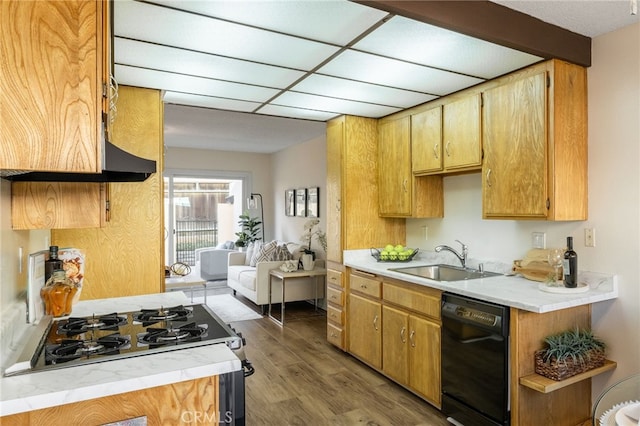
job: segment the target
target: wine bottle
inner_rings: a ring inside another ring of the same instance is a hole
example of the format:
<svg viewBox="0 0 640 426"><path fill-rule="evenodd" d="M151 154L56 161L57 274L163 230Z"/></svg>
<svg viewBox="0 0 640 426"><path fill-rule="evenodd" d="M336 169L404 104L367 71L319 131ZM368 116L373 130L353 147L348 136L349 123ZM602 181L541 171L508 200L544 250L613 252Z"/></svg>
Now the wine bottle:
<svg viewBox="0 0 640 426"><path fill-rule="evenodd" d="M567 248L564 254L563 268L564 272L564 283L565 287L570 288L577 288L577 282L578 264L577 253L573 249L573 237L567 237Z"/></svg>
<svg viewBox="0 0 640 426"><path fill-rule="evenodd" d="M54 271L59 270L63 270L63 262L59 259L58 254L58 246L50 246L49 251L49 258L45 262L45 284L53 274Z"/></svg>

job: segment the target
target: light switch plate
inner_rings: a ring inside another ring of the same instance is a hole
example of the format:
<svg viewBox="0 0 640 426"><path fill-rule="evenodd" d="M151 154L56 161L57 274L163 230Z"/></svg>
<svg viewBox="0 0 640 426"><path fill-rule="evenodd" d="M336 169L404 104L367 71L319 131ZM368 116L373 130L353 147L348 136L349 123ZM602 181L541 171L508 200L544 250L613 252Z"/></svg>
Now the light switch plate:
<svg viewBox="0 0 640 426"><path fill-rule="evenodd" d="M532 235L532 247L535 248L545 249L546 247L546 233L542 232L533 232Z"/></svg>

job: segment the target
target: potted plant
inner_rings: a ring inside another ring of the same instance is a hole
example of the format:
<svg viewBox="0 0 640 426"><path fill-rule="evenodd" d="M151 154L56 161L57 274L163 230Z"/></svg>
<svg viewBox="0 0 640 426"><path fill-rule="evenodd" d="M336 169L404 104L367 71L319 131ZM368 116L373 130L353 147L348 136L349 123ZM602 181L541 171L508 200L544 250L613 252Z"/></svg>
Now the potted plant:
<svg viewBox="0 0 640 426"><path fill-rule="evenodd" d="M604 365L605 357L604 358L605 343L599 339L589 330L581 330L577 328L573 330L569 330L558 334L548 336L544 339L547 347L534 353L536 373L557 381L562 380L575 375Z"/></svg>
<svg viewBox="0 0 640 426"><path fill-rule="evenodd" d="M241 231L234 234L239 238L235 242L236 247L246 247L250 243L259 240L258 234L260 228L259 228L262 223L257 217L250 217L246 212L238 217L240 218L238 223L241 227Z"/></svg>
<svg viewBox="0 0 640 426"><path fill-rule="evenodd" d="M315 252L311 248L312 240L315 238L318 242L324 251L326 252L327 246L326 234L319 228L315 229L320 223L319 219L309 219L304 226L304 231L301 237L301 241L304 245L303 250L305 254L311 254L315 261Z"/></svg>

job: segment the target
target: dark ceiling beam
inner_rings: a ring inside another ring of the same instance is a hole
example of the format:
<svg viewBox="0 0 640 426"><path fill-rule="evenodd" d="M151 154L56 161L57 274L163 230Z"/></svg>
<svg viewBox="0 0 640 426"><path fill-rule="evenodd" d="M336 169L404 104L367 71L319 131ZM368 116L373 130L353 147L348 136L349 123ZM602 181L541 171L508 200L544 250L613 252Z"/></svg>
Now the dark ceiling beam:
<svg viewBox="0 0 640 426"><path fill-rule="evenodd" d="M591 66L591 38L567 30L498 4L483 0L471 1L446 0L442 1L360 0L351 0L361 4L450 30L548 59L556 58L587 67Z"/></svg>

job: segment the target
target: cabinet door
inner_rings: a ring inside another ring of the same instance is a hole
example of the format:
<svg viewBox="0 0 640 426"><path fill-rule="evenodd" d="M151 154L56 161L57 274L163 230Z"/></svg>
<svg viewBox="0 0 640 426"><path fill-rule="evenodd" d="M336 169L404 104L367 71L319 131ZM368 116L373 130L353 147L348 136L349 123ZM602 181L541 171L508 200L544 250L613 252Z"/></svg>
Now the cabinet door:
<svg viewBox="0 0 640 426"><path fill-rule="evenodd" d="M422 174L433 172L441 171L443 167L442 154L442 106L437 107L411 116L411 148L412 170L414 174Z"/></svg>
<svg viewBox="0 0 640 426"><path fill-rule="evenodd" d="M352 294L349 296L348 335L350 352L375 368L380 369L382 364L381 349L382 324L381 307L381 303L356 295Z"/></svg>
<svg viewBox="0 0 640 426"><path fill-rule="evenodd" d="M379 175L378 173L380 215L392 217L411 216L412 206L413 177L411 165L410 117L404 117L399 119L385 122L380 124L379 129Z"/></svg>
<svg viewBox="0 0 640 426"><path fill-rule="evenodd" d="M440 408L441 403L441 340L440 327L437 323L412 315L409 319L409 363L410 367L409 382L410 387Z"/></svg>
<svg viewBox="0 0 640 426"><path fill-rule="evenodd" d="M340 119L331 121L327 124L327 133L326 137L327 149L327 172L326 189L327 193L326 197L327 201L327 231L326 235L327 239L327 260L342 263L342 243L341 206L342 196L341 192L342 184L342 173L341 169L342 163L342 149L344 130L344 120Z"/></svg>
<svg viewBox="0 0 640 426"><path fill-rule="evenodd" d="M408 346L409 334L409 314L387 306L383 306L383 350L382 354L383 364L383 372L388 376L404 385L409 384L409 350Z"/></svg>
<svg viewBox="0 0 640 426"><path fill-rule="evenodd" d="M443 161L444 169L448 171L479 169L482 163L481 128L481 94L474 94L444 105L443 110Z"/></svg>
<svg viewBox="0 0 640 426"><path fill-rule="evenodd" d="M2 2L0 49L0 94L0 154L0 169L54 171L98 172L101 166L99 158L102 103L102 58L101 53L102 3L92 1L28 1L8 0Z"/></svg>
<svg viewBox="0 0 640 426"><path fill-rule="evenodd" d="M546 119L547 115L546 88L546 72L541 73L508 83L485 92L483 121L484 133L483 139L485 155L483 167L483 217L545 218L547 214L547 178Z"/></svg>

